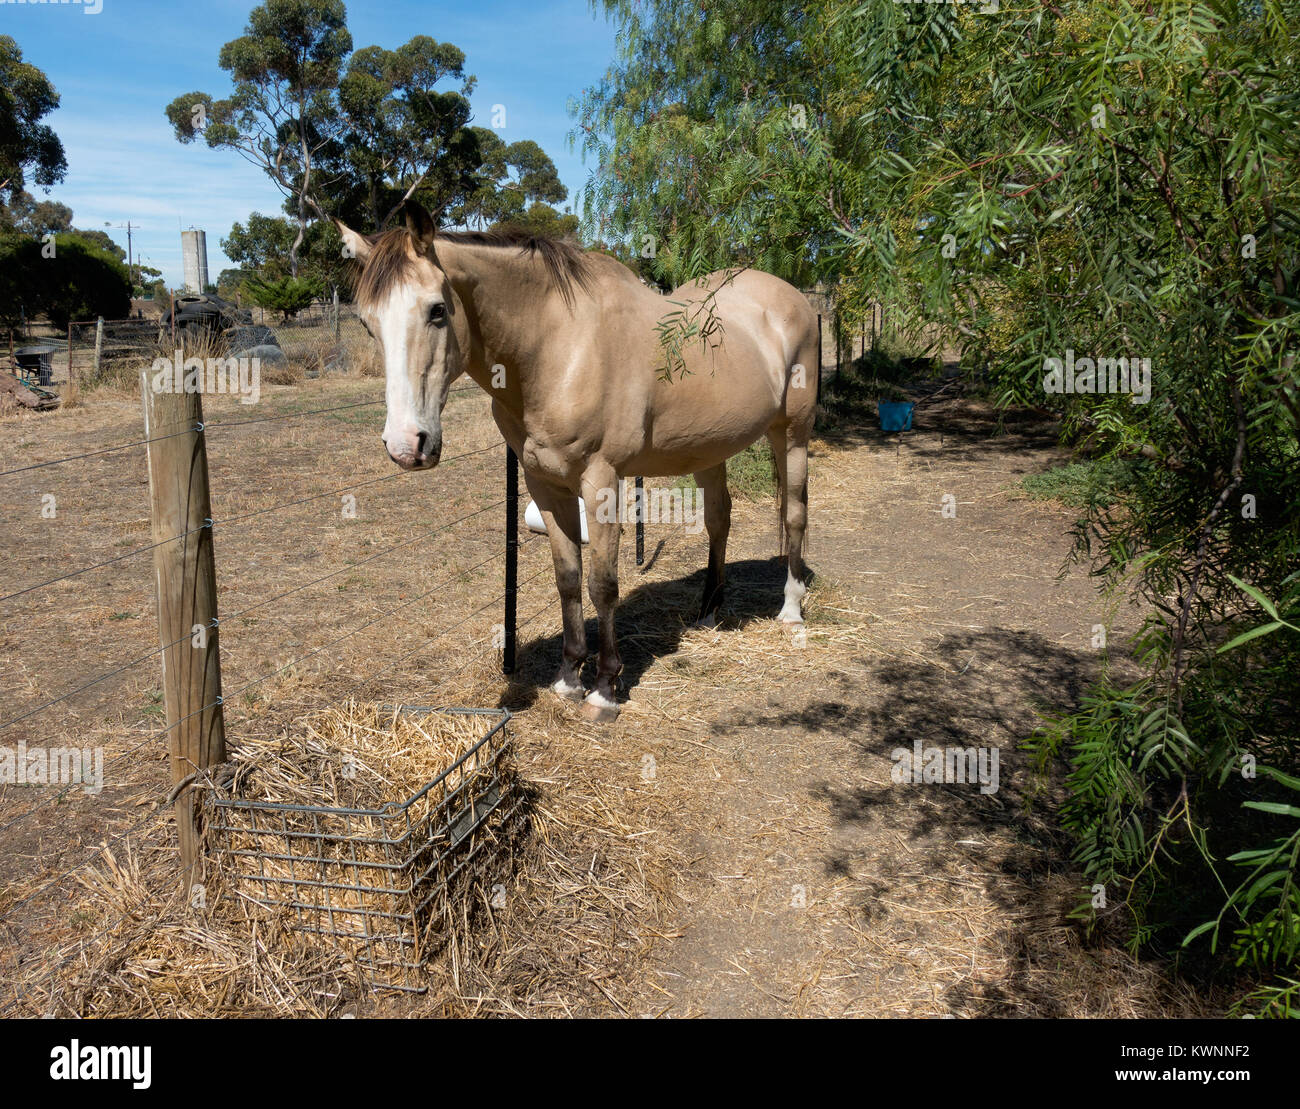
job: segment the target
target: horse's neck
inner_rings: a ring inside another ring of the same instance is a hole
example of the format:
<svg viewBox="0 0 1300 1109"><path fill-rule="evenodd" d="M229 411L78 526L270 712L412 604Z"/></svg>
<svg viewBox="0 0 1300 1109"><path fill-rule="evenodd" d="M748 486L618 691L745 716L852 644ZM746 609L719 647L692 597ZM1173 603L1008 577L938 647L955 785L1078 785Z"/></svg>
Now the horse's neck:
<svg viewBox="0 0 1300 1109"><path fill-rule="evenodd" d="M551 294L542 265L509 249L441 241L436 246L438 258L466 312L473 348L466 360L466 372L491 395L511 408L521 407L523 378L540 362L546 339L546 329L521 316L520 303L534 304Z"/></svg>

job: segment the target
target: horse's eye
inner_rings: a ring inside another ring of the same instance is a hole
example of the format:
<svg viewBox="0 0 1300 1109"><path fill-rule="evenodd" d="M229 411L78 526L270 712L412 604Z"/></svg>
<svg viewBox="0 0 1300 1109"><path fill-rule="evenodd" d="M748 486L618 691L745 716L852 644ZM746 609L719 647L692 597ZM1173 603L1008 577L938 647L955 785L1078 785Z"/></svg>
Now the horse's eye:
<svg viewBox="0 0 1300 1109"><path fill-rule="evenodd" d="M436 325L440 325L444 323L446 318L446 309L445 304L440 302L432 305L429 312L429 319L432 324Z"/></svg>

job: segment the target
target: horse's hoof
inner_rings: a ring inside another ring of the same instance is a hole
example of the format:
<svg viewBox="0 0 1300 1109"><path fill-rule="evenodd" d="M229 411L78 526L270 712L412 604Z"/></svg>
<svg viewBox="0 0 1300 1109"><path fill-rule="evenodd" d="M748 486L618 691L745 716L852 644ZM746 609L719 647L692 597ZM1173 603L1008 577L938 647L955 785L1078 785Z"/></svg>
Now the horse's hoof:
<svg viewBox="0 0 1300 1109"><path fill-rule="evenodd" d="M697 628L710 630L715 629L720 625L720 618L716 611L699 617L693 626Z"/></svg>
<svg viewBox="0 0 1300 1109"><path fill-rule="evenodd" d="M562 699L574 702L582 701L585 693L581 684L575 685L569 685L562 680L558 680L551 684L551 690Z"/></svg>
<svg viewBox="0 0 1300 1109"><path fill-rule="evenodd" d="M801 613L792 614L783 609L778 615L777 620L781 623L787 625L801 625L805 622Z"/></svg>
<svg viewBox="0 0 1300 1109"><path fill-rule="evenodd" d="M599 694L594 691L586 697L580 710L581 717L593 723L610 723L616 720L619 714L619 710L616 704L612 704Z"/></svg>

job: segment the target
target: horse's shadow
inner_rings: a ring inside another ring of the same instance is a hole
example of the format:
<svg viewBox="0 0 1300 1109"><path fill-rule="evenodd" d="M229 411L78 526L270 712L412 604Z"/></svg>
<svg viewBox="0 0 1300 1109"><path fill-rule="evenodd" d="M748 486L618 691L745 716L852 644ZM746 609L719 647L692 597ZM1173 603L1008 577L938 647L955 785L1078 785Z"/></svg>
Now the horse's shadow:
<svg viewBox="0 0 1300 1109"><path fill-rule="evenodd" d="M703 567L685 577L641 583L621 599L616 615L619 649L624 664L619 680L620 694L634 688L656 660L676 653L683 636L699 616L706 571ZM773 620L782 605L786 566L775 557L764 560L746 560L728 563L721 629L739 629L756 620ZM530 707L554 679L561 659L562 637L558 632L548 636L520 637L511 683L501 699L501 705L515 710ZM595 678L598 623L593 614L584 624L589 654L583 669L584 686L592 688ZM658 551L649 553L641 573L651 569ZM806 569L805 582L811 582L816 575Z"/></svg>

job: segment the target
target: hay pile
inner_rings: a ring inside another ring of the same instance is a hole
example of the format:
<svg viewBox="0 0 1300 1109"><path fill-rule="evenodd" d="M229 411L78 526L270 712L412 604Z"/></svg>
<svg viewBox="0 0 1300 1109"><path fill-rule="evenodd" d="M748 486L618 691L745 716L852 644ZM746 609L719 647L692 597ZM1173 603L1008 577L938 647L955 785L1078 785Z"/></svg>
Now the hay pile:
<svg viewBox="0 0 1300 1109"><path fill-rule="evenodd" d="M480 745L499 715L399 713L392 707L352 703L306 719L296 734L248 739L204 784L205 846L203 871L187 900L178 883L174 847L160 842L119 855L105 850L103 864L80 877L105 926L21 992L27 1010L87 1016L331 1015L370 995L377 984L420 989L428 983L417 966L459 927L469 927L482 892L476 881L482 861L490 858L496 873L508 870L522 822L505 820L522 809L503 731ZM447 822L482 799L485 784L504 800L476 831L451 844ZM377 810L385 814L336 816L326 812L290 812L272 825L266 809L221 807L218 800Z"/></svg>
<svg viewBox="0 0 1300 1109"><path fill-rule="evenodd" d="M509 874L478 882L450 907L446 943L427 962L428 993L420 995L373 989L371 970L324 938L297 929L288 911L269 912L232 890L229 868L210 865L203 877L204 905L187 904L179 888L174 832L168 819L104 858L61 909L81 936L28 954L7 984L5 1014L110 1017L340 1016L637 1015L643 962L654 948L676 934L676 877L685 861L664 843L661 831L673 805L652 788L628 789L617 767L639 757L639 742L624 753L606 732L578 720L569 705L543 698L509 723L522 775L517 784L521 805ZM325 715L294 722L275 737L243 737L232 761L246 796L284 797L292 779L276 752L308 752L298 787L311 793L338 763L319 751L340 721ZM491 658L468 668L444 698L461 703L493 704L501 695L501 679ZM399 783L393 760L343 781L358 791ZM358 704L348 719L382 732L392 710ZM424 759L418 732L403 730L410 760Z"/></svg>
<svg viewBox="0 0 1300 1109"><path fill-rule="evenodd" d="M269 803L375 809L405 801L418 789L440 777L462 759L499 719L498 715L426 712L352 701L303 720L302 733L242 740L233 752L225 774L215 773L213 778L228 782L222 795ZM482 770L479 760L472 759L438 786L438 798L444 798L461 783L461 772L472 775Z"/></svg>
<svg viewBox="0 0 1300 1109"><path fill-rule="evenodd" d="M205 799L210 857L230 890L265 911L287 910L290 926L336 944L370 970L377 985L423 989L421 969L429 953L446 943L455 906L483 879L501 880L510 870L509 820L519 806L506 734L499 714L414 711L351 703L308 720L303 735L243 744L232 763L220 769Z"/></svg>

